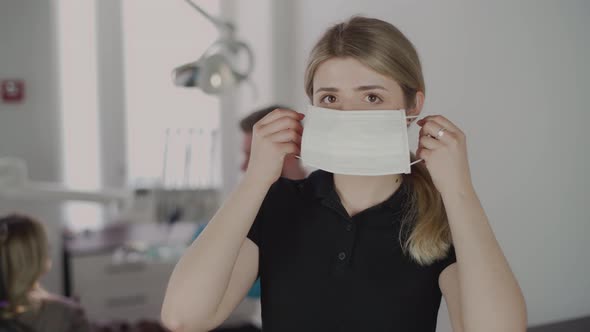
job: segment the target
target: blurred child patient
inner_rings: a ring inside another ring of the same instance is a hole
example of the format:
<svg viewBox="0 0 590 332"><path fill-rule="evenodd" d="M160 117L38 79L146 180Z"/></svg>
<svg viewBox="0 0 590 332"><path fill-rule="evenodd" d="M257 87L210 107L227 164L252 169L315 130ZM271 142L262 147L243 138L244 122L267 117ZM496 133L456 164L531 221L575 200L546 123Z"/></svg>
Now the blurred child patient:
<svg viewBox="0 0 590 332"><path fill-rule="evenodd" d="M48 242L44 227L41 223L27 216L14 214L0 218L0 331L69 332L85 332L90 331L90 326L81 307L67 299L50 293L42 289L39 280L43 274L50 269L51 263L49 256Z"/></svg>

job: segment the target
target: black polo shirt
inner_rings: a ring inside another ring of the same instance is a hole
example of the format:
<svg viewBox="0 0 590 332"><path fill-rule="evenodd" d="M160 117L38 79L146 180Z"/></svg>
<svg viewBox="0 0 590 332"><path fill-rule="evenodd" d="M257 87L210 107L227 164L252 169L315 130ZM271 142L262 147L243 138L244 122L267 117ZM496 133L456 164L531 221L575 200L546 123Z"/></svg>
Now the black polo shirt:
<svg viewBox="0 0 590 332"><path fill-rule="evenodd" d="M362 331L380 332L407 331L435 331L438 311L441 300L438 278L442 270L455 261L454 250L450 250L446 258L427 266L420 266L403 254L399 241L400 222L404 204L411 185L405 181L389 199L350 218L344 208L334 188L333 174L317 170L304 180L295 181L281 178L269 190L248 236L259 248L259 274L261 279L263 332Z"/></svg>

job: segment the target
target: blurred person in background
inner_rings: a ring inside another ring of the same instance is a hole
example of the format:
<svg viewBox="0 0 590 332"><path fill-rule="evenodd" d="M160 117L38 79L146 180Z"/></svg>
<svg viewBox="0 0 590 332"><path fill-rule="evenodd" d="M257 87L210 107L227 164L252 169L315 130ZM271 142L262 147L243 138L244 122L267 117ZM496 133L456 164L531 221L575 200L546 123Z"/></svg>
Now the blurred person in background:
<svg viewBox="0 0 590 332"><path fill-rule="evenodd" d="M45 291L40 284L40 279L51 267L47 237L44 227L39 221L24 215L13 214L0 218L0 328L6 331L59 332L85 332L90 331L90 325L83 310L79 305L68 299Z"/></svg>
<svg viewBox="0 0 590 332"><path fill-rule="evenodd" d="M249 164L252 142L253 128L256 123L276 109L290 109L280 105L273 105L254 112L242 119L240 125L243 135L242 145L243 159L244 157L241 167L242 172L246 172ZM307 176L307 172L302 165L299 159L292 155L287 155L285 158L281 173L281 177L293 180L298 180L303 179Z"/></svg>

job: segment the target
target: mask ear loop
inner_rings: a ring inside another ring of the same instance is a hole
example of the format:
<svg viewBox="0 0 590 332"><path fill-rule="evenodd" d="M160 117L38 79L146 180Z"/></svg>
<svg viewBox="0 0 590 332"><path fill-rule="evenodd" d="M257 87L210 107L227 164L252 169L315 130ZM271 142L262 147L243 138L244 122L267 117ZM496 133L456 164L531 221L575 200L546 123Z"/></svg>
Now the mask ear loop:
<svg viewBox="0 0 590 332"><path fill-rule="evenodd" d="M410 167L411 166L418 163L423 161L423 159L419 159L415 161L410 163ZM406 116L406 119L413 119L411 120L418 118L418 116Z"/></svg>

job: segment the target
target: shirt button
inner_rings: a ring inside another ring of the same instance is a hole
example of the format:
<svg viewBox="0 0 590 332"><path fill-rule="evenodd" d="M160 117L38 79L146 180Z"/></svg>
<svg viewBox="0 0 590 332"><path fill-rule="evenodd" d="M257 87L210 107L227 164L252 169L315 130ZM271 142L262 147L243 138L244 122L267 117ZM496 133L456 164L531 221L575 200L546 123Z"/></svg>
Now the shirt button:
<svg viewBox="0 0 590 332"><path fill-rule="evenodd" d="M338 259L342 261L345 260L346 257L346 253L344 252L340 252L338 255Z"/></svg>
<svg viewBox="0 0 590 332"><path fill-rule="evenodd" d="M347 224L346 226L346 230L349 231L351 231L353 227L352 224Z"/></svg>

